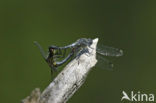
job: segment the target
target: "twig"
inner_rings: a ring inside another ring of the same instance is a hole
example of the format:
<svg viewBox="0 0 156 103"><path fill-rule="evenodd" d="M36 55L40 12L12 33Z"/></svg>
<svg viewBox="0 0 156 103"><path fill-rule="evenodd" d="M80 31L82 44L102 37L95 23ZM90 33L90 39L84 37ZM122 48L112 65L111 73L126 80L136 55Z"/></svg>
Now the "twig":
<svg viewBox="0 0 156 103"><path fill-rule="evenodd" d="M32 94L21 102L23 103L66 103L71 96L75 93L84 82L87 76L87 75L91 69L96 63L97 62L96 57L96 47L98 40L99 39L95 39L94 38L93 43L88 49L89 49L89 53L85 54L83 54L78 58L80 59L75 59L68 64L59 75L55 78L53 82L50 83L50 84L43 92L40 96L36 96L34 92L35 92L38 94L40 94L40 92L38 89L34 90ZM31 99L33 98L33 96L38 99ZM36 100L36 102L34 101L35 100Z"/></svg>

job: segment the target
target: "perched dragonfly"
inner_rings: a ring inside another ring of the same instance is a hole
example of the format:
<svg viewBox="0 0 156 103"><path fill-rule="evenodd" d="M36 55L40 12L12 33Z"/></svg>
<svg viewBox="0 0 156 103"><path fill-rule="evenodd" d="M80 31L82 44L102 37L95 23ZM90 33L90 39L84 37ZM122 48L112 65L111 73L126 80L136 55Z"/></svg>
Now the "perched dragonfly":
<svg viewBox="0 0 156 103"><path fill-rule="evenodd" d="M55 45L49 46L48 54L47 56L43 49L39 43L35 41L34 43L39 49L44 59L48 64L51 68L52 72L53 70L55 71L58 69L56 68L62 65L68 61L70 59L72 59L72 57L75 58L73 57L76 53L78 55L74 57L76 57L81 55L82 53L82 51L87 50L86 47L91 45L92 44L92 40L90 39L79 39L79 40L74 43L73 43L70 45L62 47L54 46ZM69 49L71 50L67 56L68 57L65 57L66 53L66 50ZM60 61L57 60L61 58L62 58L64 59Z"/></svg>
<svg viewBox="0 0 156 103"><path fill-rule="evenodd" d="M69 45L62 47L55 46L53 45L49 47L49 53L47 57L45 54L45 53L40 45L36 42L34 42L40 50L41 53L43 57L48 64L51 68L51 73L54 70L55 71L58 69L56 68L62 65L68 61L69 61L69 59L75 58L80 56L80 55L84 53L88 53L89 51L88 52L88 47L91 48L90 46L92 43L92 39L88 38L90 39L84 38L80 38L82 39L79 39L75 42ZM123 51L119 49L114 48L102 45L103 46L98 46L96 51L98 55L97 54L98 61L98 65L103 64L99 67L106 67L104 68L112 69L113 65L110 61L103 57L106 56L113 56L118 57L123 55ZM66 53L66 50L69 49L71 50L67 56L68 57L65 57ZM60 59L58 58L63 58L63 60L59 61L56 59Z"/></svg>
<svg viewBox="0 0 156 103"><path fill-rule="evenodd" d="M97 66L100 68L109 69L110 71L113 67L113 63L112 63L107 59L103 56L116 57L118 57L123 55L123 51L120 49L115 48L99 44L98 43L96 51L98 55L97 56L98 61ZM74 50L73 52L76 52L76 57L78 57L82 54L86 52L87 54L88 50L87 47L91 48L90 47L90 46L92 43L92 39L88 38L89 39L85 38L80 38L82 39L79 39L75 42L69 45L62 47L58 47L61 49L65 49L70 48Z"/></svg>

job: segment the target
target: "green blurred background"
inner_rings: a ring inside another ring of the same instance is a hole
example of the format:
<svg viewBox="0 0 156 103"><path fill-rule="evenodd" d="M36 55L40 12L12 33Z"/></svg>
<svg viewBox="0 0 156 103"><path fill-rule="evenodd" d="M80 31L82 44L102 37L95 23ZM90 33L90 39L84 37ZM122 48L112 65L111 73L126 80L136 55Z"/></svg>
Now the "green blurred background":
<svg viewBox="0 0 156 103"><path fill-rule="evenodd" d="M0 103L19 103L24 98L29 95L34 88L39 87L42 91L50 82L50 69L41 56L38 48L34 46L33 41L37 41L46 49L50 44L62 46L69 44L82 37L89 38L99 38L102 44L124 49L124 56L116 59L113 62L115 66L114 71L110 71L94 68L90 73L85 83L74 96L70 99L68 103L120 103L123 89L128 93L132 90L136 92L139 91L142 93L152 93L156 94L156 65L155 60L156 54L156 28L155 30L156 22L156 6L155 0L83 0L40 0L36 1L32 0L1 0L0 3L0 48L1 46L0 53Z"/></svg>

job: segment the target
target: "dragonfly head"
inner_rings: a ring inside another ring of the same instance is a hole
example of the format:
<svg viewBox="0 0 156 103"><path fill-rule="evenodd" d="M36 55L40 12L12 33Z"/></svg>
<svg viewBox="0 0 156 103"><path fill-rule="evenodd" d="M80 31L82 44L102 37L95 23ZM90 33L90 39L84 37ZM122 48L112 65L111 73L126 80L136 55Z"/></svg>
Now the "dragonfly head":
<svg viewBox="0 0 156 103"><path fill-rule="evenodd" d="M60 49L56 46L50 46L49 49L49 53L54 54L56 53L57 49Z"/></svg>

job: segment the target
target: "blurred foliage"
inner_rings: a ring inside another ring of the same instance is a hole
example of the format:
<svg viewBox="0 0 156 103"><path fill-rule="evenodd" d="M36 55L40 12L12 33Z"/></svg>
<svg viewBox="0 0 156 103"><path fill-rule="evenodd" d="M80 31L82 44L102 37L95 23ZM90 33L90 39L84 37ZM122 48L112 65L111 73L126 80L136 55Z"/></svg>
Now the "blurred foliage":
<svg viewBox="0 0 156 103"><path fill-rule="evenodd" d="M154 0L98 0L67 0L69 1L61 0L37 0L39 1L31 0L1 0L0 3L0 44L1 48L0 53L0 82L1 80L0 89L0 102L3 103L10 103L8 102L16 103L29 95L34 88L39 87L43 90L50 82L50 69L41 56L38 49L34 46L33 41L37 41L44 47L45 51L49 45L54 45L63 46L69 44L82 37L89 38L94 38L99 37L101 43L106 45L124 49L124 56L116 59L113 62L115 66L115 70L113 71L102 70L97 68L93 68L84 85L80 89L69 101L69 103L118 103L120 102L122 90L129 91L133 90L150 93L156 93L155 89L156 85L154 78L156 78L156 71L155 54L156 50L155 46L156 42L156 29L154 28L156 24L156 14L155 12L156 8ZM57 73L53 76L55 77Z"/></svg>

